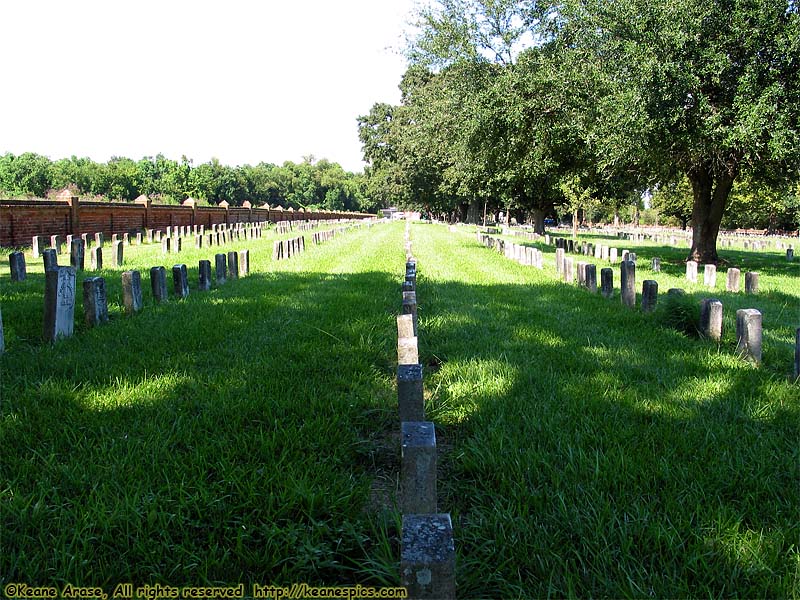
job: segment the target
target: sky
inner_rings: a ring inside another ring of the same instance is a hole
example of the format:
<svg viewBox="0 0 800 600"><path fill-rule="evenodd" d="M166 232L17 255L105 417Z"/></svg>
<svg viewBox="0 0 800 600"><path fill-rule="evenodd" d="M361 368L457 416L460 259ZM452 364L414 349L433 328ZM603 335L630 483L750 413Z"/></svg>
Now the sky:
<svg viewBox="0 0 800 600"><path fill-rule="evenodd" d="M115 155L136 159L161 153L177 161L184 155L198 165L215 157L225 165L296 162L309 155L339 163L350 172L364 169L356 119L377 102L400 103L399 83L407 63L402 55L405 34L413 17L414 0L0 0L0 51L3 61L0 101L0 153L37 152L54 160L74 155L104 162Z"/></svg>

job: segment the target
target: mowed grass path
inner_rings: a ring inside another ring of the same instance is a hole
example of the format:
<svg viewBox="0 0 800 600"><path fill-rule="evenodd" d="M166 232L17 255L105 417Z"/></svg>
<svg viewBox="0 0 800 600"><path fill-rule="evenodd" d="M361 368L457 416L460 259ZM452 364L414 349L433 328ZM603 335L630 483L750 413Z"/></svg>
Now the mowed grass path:
<svg viewBox="0 0 800 600"><path fill-rule="evenodd" d="M110 323L88 331L83 324L80 300L76 308L76 336L49 347L40 341L43 279L40 266L30 265L28 282L11 284L6 266L0 279L8 352L0 358L1 379L0 434L0 584L25 581L31 585L102 585L109 594L116 583L194 585L308 582L314 584L379 583L383 574L370 568L374 520L367 510L373 477L369 441L393 412L393 358L404 260L401 225L348 232L316 248L307 236L307 252L286 261L271 261L272 239L232 243L223 249L252 248L251 275L207 292L196 292L198 258L212 258L218 247L161 257L159 247L131 248L125 266L142 270L145 311L129 319L121 314L120 270L105 270L112 315ZM192 290L187 300L153 306L149 286L149 266L187 262Z"/></svg>
<svg viewBox="0 0 800 600"><path fill-rule="evenodd" d="M782 369L756 369L737 359L729 349L686 337L656 324L656 317L622 308L618 296L612 301L555 280L554 271L524 267L476 244L474 235L449 233L446 228L418 225L411 229L418 261L421 360L435 367L426 375L428 417L437 422L441 456L440 508L453 514L459 561L459 594L463 597L678 597L682 596L797 597L800 568L800 392L785 379L791 362ZM794 293L789 314L765 314L765 323L796 320L799 295Z"/></svg>

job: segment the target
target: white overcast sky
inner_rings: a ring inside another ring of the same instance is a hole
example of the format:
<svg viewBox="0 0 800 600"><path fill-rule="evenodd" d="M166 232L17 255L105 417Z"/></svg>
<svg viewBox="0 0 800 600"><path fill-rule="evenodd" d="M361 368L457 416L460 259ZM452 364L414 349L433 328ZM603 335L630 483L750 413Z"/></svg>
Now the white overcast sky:
<svg viewBox="0 0 800 600"><path fill-rule="evenodd" d="M0 103L0 153L36 152L55 159L77 155L103 162L116 155L136 159L161 153L177 161L184 154L198 165L215 157L227 165L298 162L307 154L340 163L347 171L362 171L363 165L356 120L376 102L399 103L398 85L406 65L402 53L404 32L412 18L414 0L183 0L0 0L0 52L2 56Z"/></svg>

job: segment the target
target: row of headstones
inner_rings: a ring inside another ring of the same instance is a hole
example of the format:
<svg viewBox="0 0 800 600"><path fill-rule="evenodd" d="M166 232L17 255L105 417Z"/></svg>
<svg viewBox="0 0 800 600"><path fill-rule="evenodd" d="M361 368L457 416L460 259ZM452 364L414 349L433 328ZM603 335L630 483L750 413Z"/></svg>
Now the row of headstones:
<svg viewBox="0 0 800 600"><path fill-rule="evenodd" d="M282 240L276 240L273 245L272 260L281 260L290 258L305 251L305 239L303 235L298 237Z"/></svg>
<svg viewBox="0 0 800 600"><path fill-rule="evenodd" d="M777 239L773 240L755 239L746 238L746 234L739 235L731 234L726 234L718 236L718 246L731 248L736 244L741 244L745 250L755 250L760 251L767 250L772 246L779 250L786 250L786 256L788 260L793 260L794 253L793 246L790 242ZM618 232L618 238L634 241L643 241L648 240L658 243L668 243L673 246L676 246L678 241L687 242L691 241L691 236L686 234L678 235L666 235L658 233L636 232Z"/></svg>
<svg viewBox="0 0 800 600"><path fill-rule="evenodd" d="M44 341L54 342L61 338L72 336L74 328L74 310L76 295L76 268L64 266L45 271ZM96 326L108 320L108 308L105 281L104 277L90 277L82 280L85 323L90 326ZM215 254L216 281L218 285L224 284L228 278L234 279L248 275L250 262L249 249L237 252L233 251L226 254ZM122 272L123 305L127 314L133 314L143 309L143 298L140 273L134 270ZM168 301L166 270L162 265L150 269L151 289L156 304ZM186 264L172 266L174 296L180 299L187 298L190 292ZM199 276L198 289L205 292L211 289L211 264L209 260L200 260L199 265Z"/></svg>
<svg viewBox="0 0 800 600"><path fill-rule="evenodd" d="M757 364L761 363L762 315L757 309L738 309L737 314L736 327L737 351L746 358ZM597 293L596 264L581 261L574 263L573 257L565 256L563 248L557 247L555 266L556 274L566 283L575 283L593 293ZM620 281L621 303L631 308L636 307L635 261L625 260L620 265ZM716 303L712 312L704 303L701 307L700 329L709 337L718 341L721 339L722 315L722 303L712 298ZM644 280L642 284L641 311L650 312L655 310L658 300L658 282L654 280ZM614 294L613 268L602 268L601 273L601 294L608 299ZM531 264L519 258L519 246L514 244L505 244L503 240L496 240L491 247L504 247L505 255L524 264ZM757 274L747 273L756 277L745 278L757 291ZM683 294L684 290L673 288L668 293ZM509 254L508 247L517 247Z"/></svg>
<svg viewBox="0 0 800 600"><path fill-rule="evenodd" d="M328 230L314 233L312 236L313 243L317 245L330 240L334 238L338 234L342 233L347 230L344 228L338 228L336 229Z"/></svg>
<svg viewBox="0 0 800 600"><path fill-rule="evenodd" d="M11 281L17 282L26 280L27 270L24 252L17 251L9 254L9 261ZM70 248L70 266L77 271L85 270L85 241L79 238L71 239ZM54 248L48 248L41 251L45 272L58 268L58 251ZM119 267L123 265L124 260L123 243L120 239L113 242L111 255L112 266ZM94 246L89 251L92 270L101 270L103 266L103 255L101 246Z"/></svg>
<svg viewBox="0 0 800 600"><path fill-rule="evenodd" d="M405 241L406 253L406 270L402 288L402 310L397 319L398 341L397 347L398 361L397 375L398 413L401 429L401 498L402 520L400 573L402 583L411 599L455 599L455 551L451 517L449 513L439 513L437 498L437 449L434 423L425 420L423 384L423 371L418 352L417 285L417 264L412 252L407 224Z"/></svg>

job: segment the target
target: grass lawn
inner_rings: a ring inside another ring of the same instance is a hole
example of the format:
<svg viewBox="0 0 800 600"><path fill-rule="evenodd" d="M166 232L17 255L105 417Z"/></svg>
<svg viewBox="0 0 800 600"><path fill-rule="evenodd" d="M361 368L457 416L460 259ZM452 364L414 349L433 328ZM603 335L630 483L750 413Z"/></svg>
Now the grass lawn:
<svg viewBox="0 0 800 600"><path fill-rule="evenodd" d="M149 266L166 265L158 247L131 248L128 267L141 270L146 308L131 319L122 315L119 270L105 270L112 322L88 331L76 305L76 336L52 346L41 343L42 272L29 258L29 281L12 285L6 265L0 274L0 295L7 350L0 360L0 543L0 583L112 585L121 582L197 585L250 583L397 584L398 516L393 507L399 458L394 377L396 327L404 260L402 222L347 233L287 261L271 262L272 237L226 245L225 249L251 248L251 276L156 307L149 300ZM519 265L478 244L473 233L450 233L445 226L414 224L410 230L418 263L420 338L428 418L438 424L440 510L452 513L458 558L458 597L635 596L793 597L800 595L800 392L789 380L795 330L800 320L799 267L775 260L779 253L722 251L761 273L759 296L726 294L722 268L715 293L724 303L726 333L721 344L689 338L659 324L661 316L623 308L617 295L611 301L556 281L549 247L544 271ZM764 365L757 369L735 357L732 320L736 308L759 308L764 314ZM682 250L617 242L649 264L649 253L663 257L659 288L682 287L699 302L706 290L682 280ZM197 284L197 262L217 249L189 250L179 255ZM640 268L636 287L652 275Z"/></svg>

